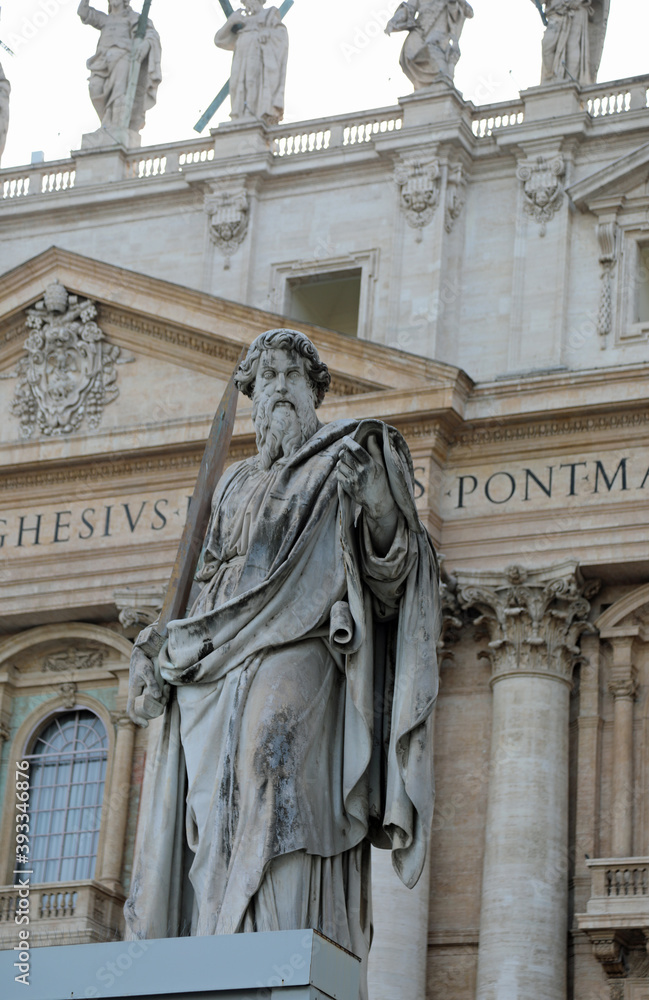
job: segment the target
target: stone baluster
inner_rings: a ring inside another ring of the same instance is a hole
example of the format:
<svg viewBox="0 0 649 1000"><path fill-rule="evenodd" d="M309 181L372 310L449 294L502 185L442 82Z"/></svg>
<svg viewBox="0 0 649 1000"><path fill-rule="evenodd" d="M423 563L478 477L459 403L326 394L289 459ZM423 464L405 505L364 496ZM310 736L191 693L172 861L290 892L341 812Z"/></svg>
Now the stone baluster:
<svg viewBox="0 0 649 1000"><path fill-rule="evenodd" d="M476 622L485 624L490 639L486 653L492 664L493 709L491 760L483 878L476 1000L566 1000L568 883L568 758L569 704L573 665L579 656L578 638L589 626L586 620L590 607L586 597L593 587L585 587L574 561L542 569L509 568L503 573L457 571L459 605L481 613Z"/></svg>
<svg viewBox="0 0 649 1000"><path fill-rule="evenodd" d="M105 816L105 838L100 880L110 888L121 892L121 880L125 837L127 821L135 731L135 726L126 714L114 713L113 720L117 730L109 790L104 802Z"/></svg>
<svg viewBox="0 0 649 1000"><path fill-rule="evenodd" d="M614 696L613 769L613 790L611 844L612 857L630 857L633 853L633 717L636 686L636 675L632 659L633 647L638 631L637 627L626 630L618 628L602 631L601 638L610 640L613 653L613 661L609 683L609 692Z"/></svg>

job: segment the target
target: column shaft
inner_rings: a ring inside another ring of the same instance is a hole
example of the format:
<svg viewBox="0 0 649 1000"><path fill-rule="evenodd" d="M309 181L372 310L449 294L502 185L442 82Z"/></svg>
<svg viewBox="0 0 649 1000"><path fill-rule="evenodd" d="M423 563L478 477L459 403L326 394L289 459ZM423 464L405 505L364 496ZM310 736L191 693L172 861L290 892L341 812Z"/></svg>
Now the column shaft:
<svg viewBox="0 0 649 1000"><path fill-rule="evenodd" d="M614 721L613 809L612 816L612 856L617 857L631 857L633 849L633 694L622 694L615 696Z"/></svg>
<svg viewBox="0 0 649 1000"><path fill-rule="evenodd" d="M134 740L134 724L122 718L118 720L116 744L109 791L104 801L106 831L101 874L97 877L114 889L121 889L121 881L124 845L128 812Z"/></svg>
<svg viewBox="0 0 649 1000"><path fill-rule="evenodd" d="M368 975L369 994L372 1000L421 1000L426 996L426 982L430 869L430 857L426 862L420 880L412 891L402 884L393 868L390 851L372 849L372 896L374 936L369 958Z"/></svg>
<svg viewBox="0 0 649 1000"><path fill-rule="evenodd" d="M562 1000L566 993L568 805L568 750L569 686L560 680L522 674L502 677L494 685L492 753L482 894L477 993L477 1000Z"/></svg>

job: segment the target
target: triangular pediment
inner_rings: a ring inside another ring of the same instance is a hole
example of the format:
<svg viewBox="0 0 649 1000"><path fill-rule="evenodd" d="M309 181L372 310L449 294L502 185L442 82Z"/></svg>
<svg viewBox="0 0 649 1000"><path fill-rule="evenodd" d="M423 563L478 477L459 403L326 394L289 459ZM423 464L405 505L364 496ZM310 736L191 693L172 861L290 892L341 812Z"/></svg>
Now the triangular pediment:
<svg viewBox="0 0 649 1000"><path fill-rule="evenodd" d="M98 320L112 340L125 349L218 378L228 378L242 348L264 330L297 323L284 316L250 307L53 247L0 277L0 369L6 370L20 355L25 335L25 309L41 299L48 284L56 280L77 296L97 302L99 310ZM376 391L450 385L455 382L458 372L456 368L300 322L298 326L313 340L332 373L332 395L352 396Z"/></svg>
<svg viewBox="0 0 649 1000"><path fill-rule="evenodd" d="M265 329L297 325L315 344L332 373L331 389L320 412L324 421L347 415L376 416L411 412L413 397L425 393L430 410L467 397L472 383L459 369L263 311L53 247L0 277L0 478L13 477L17 470L41 469L52 462L64 476L74 463L93 463L93 474L112 479L111 467L100 471L111 456L122 455L125 461L112 460L113 469L127 470L129 456L156 455L177 447L201 452L215 409L243 348ZM240 398L233 438L245 448L254 446L250 401ZM38 334L57 325L70 332L68 341L47 342L47 362L33 362L39 352ZM79 385L81 396L67 423L57 415L55 393L72 398ZM104 388L90 389L98 385L96 372L102 372ZM47 424L47 406L56 423ZM95 358L91 365L84 352ZM383 409L388 398L394 405Z"/></svg>
<svg viewBox="0 0 649 1000"><path fill-rule="evenodd" d="M595 200L613 195L628 194L645 182L649 173L649 143L646 143L598 171L570 186L567 190L573 202L583 210L589 209Z"/></svg>

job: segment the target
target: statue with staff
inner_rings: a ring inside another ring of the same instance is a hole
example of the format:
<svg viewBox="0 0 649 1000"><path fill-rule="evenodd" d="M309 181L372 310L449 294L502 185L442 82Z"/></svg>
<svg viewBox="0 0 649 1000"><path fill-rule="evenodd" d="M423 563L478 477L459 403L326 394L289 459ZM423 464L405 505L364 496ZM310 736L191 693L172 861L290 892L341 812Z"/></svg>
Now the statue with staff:
<svg viewBox="0 0 649 1000"><path fill-rule="evenodd" d="M213 426L161 618L139 636L131 659L129 713L135 723L151 726L130 897L125 906L128 939L309 929L318 930L366 962L372 936L370 846L391 850L394 872L411 888L422 874L431 828L434 794L432 766L432 713L437 691L436 648L440 619L436 556L414 502L412 461L400 432L378 420L341 419L322 424L316 412L330 384L330 373L310 340L297 330L277 329L258 335L237 368ZM251 401L258 453L223 470L234 418L236 388ZM364 976L360 1000L368 996Z"/></svg>
<svg viewBox="0 0 649 1000"><path fill-rule="evenodd" d="M228 19L215 36L215 45L220 48L233 51L232 75L230 79L231 119L253 118L270 125L278 123L284 115L284 92L288 52L288 34L279 9L273 6L265 8L265 0L243 0L242 10L233 11L229 3L223 5Z"/></svg>
<svg viewBox="0 0 649 1000"><path fill-rule="evenodd" d="M89 6L89 0L82 0L77 11L83 23L91 25L100 32L96 53L86 63L90 71L89 90L91 100L101 122L101 127L95 135L105 138L106 143L117 142L127 146L139 145L139 134L145 123L146 111L155 106L158 86L161 80L161 46L159 36L148 16L151 0L145 0L142 13L138 14L131 9L130 0L109 0L108 14Z"/></svg>
<svg viewBox="0 0 649 1000"><path fill-rule="evenodd" d="M542 84L571 80L581 85L595 84L601 59L606 32L610 0L538 0L533 0L540 13L546 27L542 44Z"/></svg>

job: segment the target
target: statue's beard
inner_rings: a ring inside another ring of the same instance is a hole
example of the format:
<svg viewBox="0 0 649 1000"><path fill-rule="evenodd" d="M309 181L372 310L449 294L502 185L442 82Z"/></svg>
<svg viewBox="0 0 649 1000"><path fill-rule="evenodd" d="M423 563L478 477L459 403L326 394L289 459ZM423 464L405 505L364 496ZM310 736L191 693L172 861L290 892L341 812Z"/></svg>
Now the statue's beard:
<svg viewBox="0 0 649 1000"><path fill-rule="evenodd" d="M262 468L269 469L278 458L291 456L315 433L319 424L313 404L310 400L291 399L292 405L276 405L282 402L282 397L272 396L268 398L261 398L253 403L253 420L255 427L257 444Z"/></svg>

